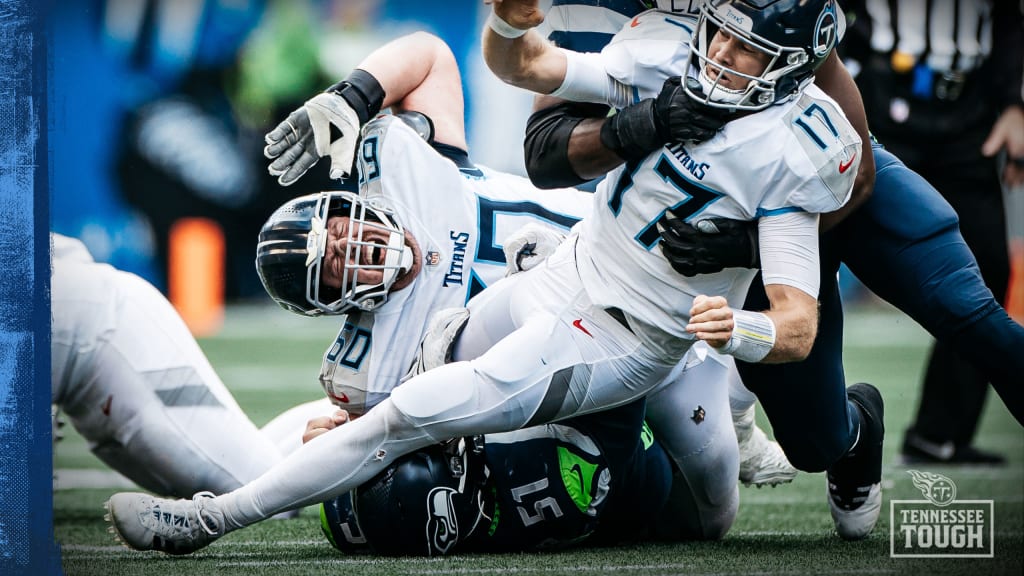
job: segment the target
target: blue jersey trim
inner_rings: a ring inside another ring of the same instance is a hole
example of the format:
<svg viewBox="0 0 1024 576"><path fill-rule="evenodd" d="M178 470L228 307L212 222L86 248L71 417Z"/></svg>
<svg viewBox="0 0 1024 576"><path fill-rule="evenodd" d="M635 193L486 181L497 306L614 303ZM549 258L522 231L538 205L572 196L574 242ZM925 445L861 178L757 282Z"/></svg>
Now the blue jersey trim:
<svg viewBox="0 0 1024 576"><path fill-rule="evenodd" d="M793 206L789 207L785 207L776 209L766 210L762 208L758 208L755 218L758 218L764 216L771 216L789 213L804 212L806 211L801 208Z"/></svg>
<svg viewBox="0 0 1024 576"><path fill-rule="evenodd" d="M663 19L669 24L682 28L692 35L694 32L693 28L676 20L668 18Z"/></svg>
<svg viewBox="0 0 1024 576"><path fill-rule="evenodd" d="M614 35L608 33L590 32L553 31L547 38L559 47L579 52L599 52L610 42Z"/></svg>

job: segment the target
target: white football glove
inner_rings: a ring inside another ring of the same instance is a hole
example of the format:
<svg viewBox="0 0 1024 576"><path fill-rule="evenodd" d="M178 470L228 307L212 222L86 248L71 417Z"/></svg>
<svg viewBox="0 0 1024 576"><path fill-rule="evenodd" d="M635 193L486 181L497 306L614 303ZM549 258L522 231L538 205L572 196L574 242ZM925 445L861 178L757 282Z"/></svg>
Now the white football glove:
<svg viewBox="0 0 1024 576"><path fill-rule="evenodd" d="M435 312L431 318L412 365L407 373L400 381L404 382L428 370L445 364L451 361L455 342L468 321L470 313L467 308L447 308Z"/></svg>
<svg viewBox="0 0 1024 576"><path fill-rule="evenodd" d="M530 222L509 235L504 242L503 249L506 260L506 276L532 269L547 259L564 239L565 235L552 227L536 223Z"/></svg>
<svg viewBox="0 0 1024 576"><path fill-rule="evenodd" d="M331 159L330 178L341 179L351 173L356 145L360 131L360 123L356 113L343 97L333 93L325 92L315 96L293 112L282 122L264 137L267 145L264 149L265 156L273 161L267 169L270 174L278 177L278 182L283 186L291 185L296 181L323 157L329 155ZM340 130L340 137L331 142L331 125Z"/></svg>

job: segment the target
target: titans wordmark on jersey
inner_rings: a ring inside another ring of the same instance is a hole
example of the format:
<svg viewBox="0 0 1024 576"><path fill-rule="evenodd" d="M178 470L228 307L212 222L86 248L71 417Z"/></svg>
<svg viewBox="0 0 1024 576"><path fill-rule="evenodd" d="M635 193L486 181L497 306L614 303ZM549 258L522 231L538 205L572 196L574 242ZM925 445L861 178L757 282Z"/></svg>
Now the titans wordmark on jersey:
<svg viewBox="0 0 1024 576"><path fill-rule="evenodd" d="M527 179L474 166L459 165L420 138L412 129L393 116L383 116L365 125L358 155L361 194L368 198L380 198L395 211L398 219L419 243L425 264L412 285L390 295L388 301L370 314L351 313L323 357L320 380L324 390L336 405L359 414L386 397L408 370L431 313L439 309L464 305L472 296L504 275L503 239L527 222L542 222L566 232L591 209L593 196L573 189L537 190Z"/></svg>

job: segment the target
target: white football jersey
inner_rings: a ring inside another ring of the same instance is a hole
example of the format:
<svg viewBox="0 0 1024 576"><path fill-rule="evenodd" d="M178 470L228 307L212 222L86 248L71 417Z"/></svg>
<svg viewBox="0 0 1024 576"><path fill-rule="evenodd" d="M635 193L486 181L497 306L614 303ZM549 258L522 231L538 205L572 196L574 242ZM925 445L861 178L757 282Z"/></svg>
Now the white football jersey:
<svg viewBox="0 0 1024 576"><path fill-rule="evenodd" d="M409 369L431 313L441 308L462 306L477 292L505 275L503 239L527 222L543 222L566 232L591 209L592 195L573 189L538 190L525 178L474 166L461 168L442 155L399 119L385 115L365 125L358 155L361 194L368 198L382 197L421 247L424 263L420 274L410 286L389 295L388 301L369 314L352 313L323 358L320 380L328 396L339 406L360 413L364 402L367 409L386 397Z"/></svg>
<svg viewBox="0 0 1024 576"><path fill-rule="evenodd" d="M731 121L713 138L702 143L679 143L659 149L637 163L628 163L611 172L597 189L593 214L580 226L580 274L596 304L620 307L641 320L677 336L691 338L684 330L693 296L701 294L726 296L738 308L754 271L729 268L719 273L688 278L676 274L658 248L658 221L669 215L692 221L711 216L747 220L793 212L822 213L839 209L849 197L857 170L860 139L835 102L812 84L799 96ZM649 10L627 24L599 56L607 76L628 87L635 100L656 96L667 76L687 74L689 44L696 20ZM771 258L761 258L766 276L773 272Z"/></svg>

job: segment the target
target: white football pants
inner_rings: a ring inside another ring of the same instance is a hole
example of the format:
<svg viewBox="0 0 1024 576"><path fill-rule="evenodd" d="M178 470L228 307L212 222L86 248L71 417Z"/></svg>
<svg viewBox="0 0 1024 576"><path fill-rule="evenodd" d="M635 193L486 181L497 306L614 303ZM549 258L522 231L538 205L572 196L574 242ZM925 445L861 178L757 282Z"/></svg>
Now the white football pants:
<svg viewBox="0 0 1024 576"><path fill-rule="evenodd" d="M213 500L224 513L228 531L268 518L279 512L315 504L349 491L377 474L398 457L447 438L507 431L621 405L648 394L672 372L686 350L682 345L676 358L654 351L606 311L589 303L575 267L574 243L566 242L541 267L497 282L471 303L471 317L459 341L455 358L474 358L433 369L397 387L391 396L359 418L310 441L254 482ZM731 427L726 393L723 389L714 418ZM737 468L725 474L735 486Z"/></svg>
<svg viewBox="0 0 1024 576"><path fill-rule="evenodd" d="M676 464L669 500L658 516L653 527L656 538L674 540L705 540L721 538L727 533L736 517L739 501L738 481L739 453L730 410L730 375L737 373L731 357L708 353L707 344L696 344L667 379L647 399L646 419L656 438Z"/></svg>
<svg viewBox="0 0 1024 576"><path fill-rule="evenodd" d="M282 458L276 447L264 437L242 410L215 372L181 318L159 291L140 277L94 262L83 244L76 240L53 234L51 375L53 403L59 406L99 459L148 491L188 497L198 491L227 492L253 480Z"/></svg>

